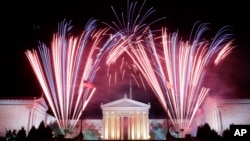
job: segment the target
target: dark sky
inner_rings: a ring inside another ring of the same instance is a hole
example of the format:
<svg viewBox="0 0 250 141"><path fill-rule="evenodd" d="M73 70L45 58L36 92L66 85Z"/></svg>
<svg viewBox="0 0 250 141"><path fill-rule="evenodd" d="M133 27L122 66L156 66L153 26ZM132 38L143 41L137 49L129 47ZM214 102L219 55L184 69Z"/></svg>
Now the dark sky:
<svg viewBox="0 0 250 141"><path fill-rule="evenodd" d="M39 1L27 2L23 3L19 2L9 2L2 4L1 13L1 79L1 97L17 97L40 96L42 92L37 80L32 70L24 53L28 49L36 49L38 45L38 41L42 41L49 45L52 38L52 34L57 31L57 24L64 19L72 20L73 30L82 29L90 18L95 18L105 22L108 22L116 19L110 6L114 6L118 13L126 8L127 0L90 0L78 2L76 1L62 2L58 1L57 3L52 2ZM167 18L152 25L152 29L161 29L161 27L167 27L170 32L174 32L178 30L184 37L188 37L194 23L198 21L211 23L211 29L216 32L222 27L226 25L231 25L236 47L231 55L227 57L219 67L211 69L207 76L206 82L211 88L209 95L215 95L242 98L250 98L250 34L250 26L249 18L250 8L247 2L231 1L224 1L219 2L207 1L194 2L189 0L185 2L173 1L169 2L164 0L147 0L144 7L146 10L153 7L155 11L147 20L150 21L163 17ZM94 98L91 100L84 113L85 117L95 117L101 115L100 103L106 103L123 97L125 92L129 94L129 77L125 80L118 83L113 87L107 87L106 83L109 79L101 74L107 70L101 70L97 75L94 82L97 88ZM147 103L151 102L151 116L158 117L164 117L165 115L155 96L150 89L144 90L138 87L133 80L133 99ZM138 5L143 1L138 0Z"/></svg>

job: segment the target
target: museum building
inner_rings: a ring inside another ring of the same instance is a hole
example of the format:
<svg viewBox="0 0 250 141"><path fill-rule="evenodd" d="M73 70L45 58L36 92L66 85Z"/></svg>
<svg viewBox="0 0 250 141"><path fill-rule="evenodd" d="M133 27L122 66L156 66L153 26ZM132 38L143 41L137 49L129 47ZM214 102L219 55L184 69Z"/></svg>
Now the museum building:
<svg viewBox="0 0 250 141"><path fill-rule="evenodd" d="M125 94L123 98L103 104L101 102L100 107L102 110L102 119L88 120L94 123L100 133L101 139L108 140L112 139L113 140L119 139L120 140L128 140L149 139L150 125L154 119L149 119L150 112L149 112L151 105L140 102L127 97ZM195 117L189 130L184 132L186 134L190 134L195 137L196 133L197 127L206 123L219 134L222 135L223 131L229 128L231 124L240 125L250 125L250 99L230 99L210 98L206 98ZM47 125L57 121L52 115L48 114L48 107L43 97L38 98L28 99L23 98L21 99L0 99L0 136L5 136L6 130L18 130L23 127L28 133L32 126L37 128L42 121ZM87 121L79 120L77 124L77 135L81 129L84 129L83 124L79 124ZM166 120L165 118L160 121Z"/></svg>

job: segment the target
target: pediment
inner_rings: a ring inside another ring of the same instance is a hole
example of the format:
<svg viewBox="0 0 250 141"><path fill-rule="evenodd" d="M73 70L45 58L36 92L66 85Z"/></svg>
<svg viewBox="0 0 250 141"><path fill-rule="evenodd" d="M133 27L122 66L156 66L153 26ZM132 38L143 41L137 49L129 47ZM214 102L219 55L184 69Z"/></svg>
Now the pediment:
<svg viewBox="0 0 250 141"><path fill-rule="evenodd" d="M126 107L132 107L130 108L135 107L150 107L150 104L147 104L134 100L124 97L124 98L110 102L111 103L102 104L101 106L102 108L109 107L115 107L119 108Z"/></svg>

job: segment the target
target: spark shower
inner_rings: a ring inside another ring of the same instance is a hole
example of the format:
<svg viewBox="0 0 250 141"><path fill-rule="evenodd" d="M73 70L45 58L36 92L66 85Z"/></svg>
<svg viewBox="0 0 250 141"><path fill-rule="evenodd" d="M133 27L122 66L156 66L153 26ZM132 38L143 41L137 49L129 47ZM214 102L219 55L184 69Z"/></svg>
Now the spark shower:
<svg viewBox="0 0 250 141"><path fill-rule="evenodd" d="M76 124L86 106L93 95L96 89L92 82L99 67L98 65L103 56L105 47L112 43L112 40L106 39L104 44L102 35L106 33L108 29L102 29L96 30L95 26L96 20L94 19L90 19L81 35L76 37L70 36L68 32L72 28L69 22L64 21L60 23L58 27L58 33L54 34L50 49L44 43L40 43L38 47L38 51L34 49L32 50L27 50L25 53L31 65L40 84L44 94L48 101L50 107L57 120L58 125L62 128L73 128Z"/></svg>
<svg viewBox="0 0 250 141"><path fill-rule="evenodd" d="M184 41L179 38L178 33L168 34L166 28L162 28L161 35L160 37L156 37L149 31L147 36L145 36L145 40L138 40L135 44L131 44L128 37L125 41L127 44L121 48L120 46L112 48L106 62L109 65L115 62L121 53L127 53L133 61L146 80L149 85L154 92L162 106L167 114L172 126L179 132L181 130L188 129L196 113L209 91L209 88L204 87L203 84L204 78L206 74L208 65L218 65L226 56L230 54L233 48L232 44L233 44L229 34L224 34L226 31L226 27L222 28L216 35L212 41L201 39L203 34L207 29L207 24L199 24L194 26L194 28L198 26L196 33L195 31L194 39L189 39L188 41Z"/></svg>
<svg viewBox="0 0 250 141"><path fill-rule="evenodd" d="M133 62L134 66L138 69L158 99L167 114L172 125L178 130L183 129L187 130L193 119L199 107L210 90L202 85L207 71L206 67L210 64L218 65L233 49L233 41L230 34L226 33L227 29L223 28L218 32L212 40L205 40L203 36L205 31L209 28L207 24L195 24L189 40L185 41L181 39L177 32L171 34L163 27L156 31L151 31L150 25L164 18L160 18L148 24L145 23L146 19L154 12L151 7L144 15L141 12L144 2L137 13L136 10L137 3L127 4L127 16L121 15L121 19L112 7L119 24L114 23L112 25L105 22L106 28L98 28L96 25L96 20L91 19L88 23L80 36L69 36L68 32L71 28L70 23L64 21L58 24L58 33L54 34L50 48L43 43L39 43L38 50L27 50L25 53L39 82L44 94L48 101L49 105L61 128L68 128L69 124L75 126L83 111L97 88L92 83L99 68L100 61L106 59L106 63L108 67L114 63L124 53L128 55ZM161 35L156 36L157 32ZM110 34L110 37L105 36Z"/></svg>

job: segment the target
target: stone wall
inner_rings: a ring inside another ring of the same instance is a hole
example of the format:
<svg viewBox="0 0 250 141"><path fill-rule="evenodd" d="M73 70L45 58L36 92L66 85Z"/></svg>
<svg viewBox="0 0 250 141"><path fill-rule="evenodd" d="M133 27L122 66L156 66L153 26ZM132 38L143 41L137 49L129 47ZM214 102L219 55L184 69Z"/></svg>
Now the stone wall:
<svg viewBox="0 0 250 141"><path fill-rule="evenodd" d="M42 121L46 124L48 124L55 121L55 118L47 113L48 108L43 98L38 98L40 99L0 99L0 136L5 136L6 130L17 130L17 131L23 128L28 132L31 128L33 125L36 129L38 127Z"/></svg>
<svg viewBox="0 0 250 141"><path fill-rule="evenodd" d="M198 117L199 119L199 124L204 124L206 121L210 126L211 128L215 130L221 135L222 135L223 131L227 129L229 129L230 124L241 125L241 124L246 125L250 125L250 99L224 99L208 98L205 102L202 108L204 113L202 116L202 114Z"/></svg>

